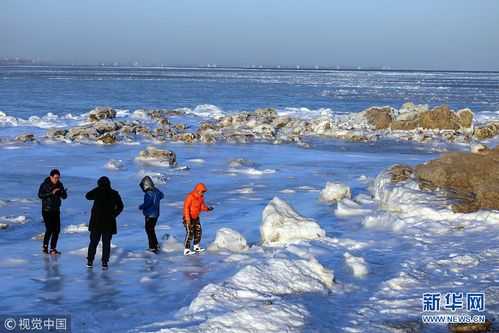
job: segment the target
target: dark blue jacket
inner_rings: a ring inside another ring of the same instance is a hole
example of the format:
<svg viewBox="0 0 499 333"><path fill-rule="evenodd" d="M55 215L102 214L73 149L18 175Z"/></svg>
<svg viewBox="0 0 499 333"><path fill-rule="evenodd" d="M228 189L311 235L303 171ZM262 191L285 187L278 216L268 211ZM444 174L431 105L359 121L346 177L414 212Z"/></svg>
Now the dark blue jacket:
<svg viewBox="0 0 499 333"><path fill-rule="evenodd" d="M144 195L144 203L138 207L142 210L145 217L158 218L160 214L160 200L164 198L164 194L159 190L153 187L153 189L146 191Z"/></svg>

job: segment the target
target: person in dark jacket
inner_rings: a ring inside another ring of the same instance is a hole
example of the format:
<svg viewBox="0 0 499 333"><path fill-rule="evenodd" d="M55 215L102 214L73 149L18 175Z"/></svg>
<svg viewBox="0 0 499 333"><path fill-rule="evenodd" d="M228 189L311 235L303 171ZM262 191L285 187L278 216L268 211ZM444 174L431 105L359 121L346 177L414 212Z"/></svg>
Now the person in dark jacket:
<svg viewBox="0 0 499 333"><path fill-rule="evenodd" d="M67 199L67 192L60 180L60 170L54 169L50 171L50 176L46 178L40 186L38 192L38 196L42 201L42 214L46 230L44 236L42 249L44 253L49 253L48 248L50 240L50 255L56 255L61 253L57 249L57 244L60 231L60 213L61 199Z"/></svg>
<svg viewBox="0 0 499 333"><path fill-rule="evenodd" d="M156 224L160 214L160 200L164 199L164 194L159 190L155 186L152 180L149 176L145 176L141 181L139 185L144 192L144 203L139 206L139 209L143 212L145 219L145 230L148 237L149 247L149 251L157 254L160 250L158 241L156 236L155 229Z"/></svg>
<svg viewBox="0 0 499 333"><path fill-rule="evenodd" d="M97 247L101 238L103 243L102 252L102 268L107 269L110 256L110 252L112 235L117 234L117 226L116 219L124 209L122 200L118 192L112 189L110 180L106 177L101 177L98 181L98 186L86 194L86 199L94 201L89 224L90 237L90 241L88 249L87 262L87 267L92 267Z"/></svg>

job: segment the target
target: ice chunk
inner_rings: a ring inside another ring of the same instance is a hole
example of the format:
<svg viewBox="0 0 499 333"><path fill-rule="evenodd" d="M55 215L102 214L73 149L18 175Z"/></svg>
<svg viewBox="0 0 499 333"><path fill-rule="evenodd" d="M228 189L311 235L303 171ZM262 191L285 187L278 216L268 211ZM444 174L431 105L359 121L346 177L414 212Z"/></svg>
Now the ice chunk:
<svg viewBox="0 0 499 333"><path fill-rule="evenodd" d="M1 216L0 219L1 222L5 222L11 224L24 224L28 222L29 220L26 216L22 215L18 216Z"/></svg>
<svg viewBox="0 0 499 333"><path fill-rule="evenodd" d="M64 228L64 233L83 233L88 231L88 226L85 224L80 224L78 225L68 225L68 226Z"/></svg>
<svg viewBox="0 0 499 333"><path fill-rule="evenodd" d="M322 202L333 203L338 201L344 198L351 198L351 192L350 188L346 185L341 183L327 182L325 187L320 193L320 199Z"/></svg>
<svg viewBox="0 0 499 333"><path fill-rule="evenodd" d="M338 202L338 205L336 210L335 211L336 216L342 217L360 215L364 215L370 213L371 211L370 209L364 208L359 204L351 199L345 198Z"/></svg>
<svg viewBox="0 0 499 333"><path fill-rule="evenodd" d="M226 250L236 252L247 251L248 247L246 240L241 234L236 231L229 228L222 228L217 231L215 240L208 248L208 250L213 251Z"/></svg>
<svg viewBox="0 0 499 333"><path fill-rule="evenodd" d="M358 257L354 256L347 252L344 255L345 261L348 266L352 269L354 276L359 277L365 276L368 272L367 265L365 261L362 257Z"/></svg>
<svg viewBox="0 0 499 333"><path fill-rule="evenodd" d="M260 227L262 242L267 245L273 244L277 245L281 244L285 244L302 240L311 240L325 237L325 232L315 220L300 216L289 204L275 196L272 201L265 208L262 213L262 223Z"/></svg>
<svg viewBox="0 0 499 333"><path fill-rule="evenodd" d="M105 164L105 168L109 170L117 171L120 170L124 170L125 168L125 167L122 160L118 160L112 159Z"/></svg>
<svg viewBox="0 0 499 333"><path fill-rule="evenodd" d="M169 234L165 234L162 238L164 239L163 244L162 242L161 248L163 252L179 252L183 251L184 247L181 243L176 240L174 236Z"/></svg>

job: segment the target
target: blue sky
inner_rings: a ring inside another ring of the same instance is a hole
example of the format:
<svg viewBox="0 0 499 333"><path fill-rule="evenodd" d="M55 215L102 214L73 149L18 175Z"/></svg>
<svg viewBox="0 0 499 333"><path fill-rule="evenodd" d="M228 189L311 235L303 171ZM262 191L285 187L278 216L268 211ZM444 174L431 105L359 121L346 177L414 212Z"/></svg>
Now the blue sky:
<svg viewBox="0 0 499 333"><path fill-rule="evenodd" d="M93 64L103 62L134 62L155 64L200 65L213 64L240 65L263 64L268 65L389 66L393 68L499 70L499 0L424 0L414 1L392 0L353 0L345 1L323 0L183 0L179 1L165 0L1 0L0 5L0 57L18 57L37 58L62 63Z"/></svg>

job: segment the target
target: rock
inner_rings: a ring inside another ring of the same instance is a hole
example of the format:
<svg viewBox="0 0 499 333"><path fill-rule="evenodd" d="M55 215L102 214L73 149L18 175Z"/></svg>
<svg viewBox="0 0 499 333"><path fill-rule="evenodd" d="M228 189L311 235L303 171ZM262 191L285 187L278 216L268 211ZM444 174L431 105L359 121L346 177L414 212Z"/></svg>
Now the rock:
<svg viewBox="0 0 499 333"><path fill-rule="evenodd" d="M346 185L341 183L327 182L325 187L320 193L320 201L330 203L334 203L344 198L351 198L351 192L350 188Z"/></svg>
<svg viewBox="0 0 499 333"><path fill-rule="evenodd" d="M418 119L408 120L402 120L396 119L391 123L390 128L393 130L409 131L418 128L419 124L419 120Z"/></svg>
<svg viewBox="0 0 499 333"><path fill-rule="evenodd" d="M492 327L492 323L490 320L486 319L484 323L460 323L450 324L449 323L448 328L450 332L459 333L471 333L488 332L490 331Z"/></svg>
<svg viewBox="0 0 499 333"><path fill-rule="evenodd" d="M8 228L10 226L8 224L0 223L0 230L3 230Z"/></svg>
<svg viewBox="0 0 499 333"><path fill-rule="evenodd" d="M193 143L198 140L198 135L195 133L182 133L174 136L173 139L176 141L181 141L185 143Z"/></svg>
<svg viewBox="0 0 499 333"><path fill-rule="evenodd" d="M437 107L430 111L424 112L419 116L419 127L426 129L445 129L458 130L460 127L460 120L456 114L450 110L446 104L441 106Z"/></svg>
<svg viewBox="0 0 499 333"><path fill-rule="evenodd" d="M304 240L320 239L325 237L325 232L315 220L301 216L290 206L285 202L277 197L274 197L272 201L266 206L262 213L262 223L260 227L260 231L263 245L281 245Z"/></svg>
<svg viewBox="0 0 499 333"><path fill-rule="evenodd" d="M213 251L227 250L233 252L240 252L245 251L249 248L247 244L246 240L241 234L234 230L227 228L222 228L217 231L215 240L208 248L208 250Z"/></svg>
<svg viewBox="0 0 499 333"><path fill-rule="evenodd" d="M365 116L369 124L375 128L376 130L385 129L389 128L391 123L393 119L392 114L393 110L389 107L377 108L379 107L371 107L365 111Z"/></svg>
<svg viewBox="0 0 499 333"><path fill-rule="evenodd" d="M166 150L162 150L151 146L140 152L138 157L136 159L140 161L149 162L158 162L159 164L168 163L169 166L172 167L176 166L176 154L172 151Z"/></svg>
<svg viewBox="0 0 499 333"><path fill-rule="evenodd" d="M389 172L391 176L391 180L394 184L395 183L407 180L412 175L414 171L412 167L407 165L397 165L399 164L392 166L389 170Z"/></svg>
<svg viewBox="0 0 499 333"><path fill-rule="evenodd" d="M458 110L456 113L459 119L460 126L463 128L468 128L472 127L474 114L473 113L469 108L465 108L465 109Z"/></svg>
<svg viewBox="0 0 499 333"><path fill-rule="evenodd" d="M69 131L65 129L53 128L49 128L46 133L46 137L48 138L55 139L64 139L68 132Z"/></svg>
<svg viewBox="0 0 499 333"><path fill-rule="evenodd" d="M260 119L260 121L262 121L268 123L272 123L274 119L278 117L277 111L271 108L260 108L256 110L255 109L255 113L256 117Z"/></svg>
<svg viewBox="0 0 499 333"><path fill-rule="evenodd" d="M482 144L474 144L476 145L472 145L470 151L475 154L482 154L486 153L489 149L486 145Z"/></svg>
<svg viewBox="0 0 499 333"><path fill-rule="evenodd" d="M117 142L117 138L115 134L111 133L105 133L97 138L97 142L105 144L114 144Z"/></svg>
<svg viewBox="0 0 499 333"><path fill-rule="evenodd" d="M474 137L479 140L483 140L491 138L497 135L498 133L499 123L493 122L475 128L473 134Z"/></svg>
<svg viewBox="0 0 499 333"><path fill-rule="evenodd" d="M70 128L67 133L66 138L72 141L89 140L95 141L97 138L99 134L95 128L91 125L84 125L86 126L81 126Z"/></svg>
<svg viewBox="0 0 499 333"><path fill-rule="evenodd" d="M36 140L34 134L24 134L17 136L15 139L16 141L26 143L31 142L35 142Z"/></svg>
<svg viewBox="0 0 499 333"><path fill-rule="evenodd" d="M101 107L99 106L89 112L88 116L88 120L92 122L95 122L104 119L112 119L116 117L116 111L110 107Z"/></svg>
<svg viewBox="0 0 499 333"><path fill-rule="evenodd" d="M416 166L415 173L417 179L423 187L430 188L441 188L450 192L448 193L456 193L462 202L454 205L453 210L467 212L474 211L480 209L499 209L499 150L497 148L492 150L487 150L479 154L458 152L444 154L438 159Z"/></svg>
<svg viewBox="0 0 499 333"><path fill-rule="evenodd" d="M118 130L122 126L118 123L110 120L100 120L98 121L93 123L94 128L101 134Z"/></svg>

